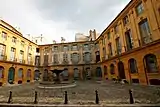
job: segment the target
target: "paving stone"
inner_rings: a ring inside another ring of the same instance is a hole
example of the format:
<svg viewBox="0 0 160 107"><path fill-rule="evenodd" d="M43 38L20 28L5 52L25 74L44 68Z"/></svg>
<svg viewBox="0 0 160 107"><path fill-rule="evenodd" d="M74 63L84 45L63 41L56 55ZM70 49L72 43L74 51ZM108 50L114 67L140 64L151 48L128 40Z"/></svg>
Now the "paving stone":
<svg viewBox="0 0 160 107"><path fill-rule="evenodd" d="M25 104L33 103L34 99L35 90L37 90L38 94L38 103L43 104L43 103L48 104L63 104L64 102L64 91L68 91L68 96L69 104L83 104L81 105L88 104L95 104L95 90L98 90L99 99L101 104L128 104L129 102L129 94L128 89L132 89L135 102L135 103L140 104L145 104L143 103L150 104L160 104L160 96L156 93L158 93L159 88L152 86L129 85L116 84L112 82L108 81L82 81L84 82L79 81L78 83L77 81L77 86L73 88L59 89L41 89L37 88L38 84L38 83L27 84L14 86L1 87L0 90L0 102L6 102L8 99L10 89L13 93L13 103L27 103Z"/></svg>

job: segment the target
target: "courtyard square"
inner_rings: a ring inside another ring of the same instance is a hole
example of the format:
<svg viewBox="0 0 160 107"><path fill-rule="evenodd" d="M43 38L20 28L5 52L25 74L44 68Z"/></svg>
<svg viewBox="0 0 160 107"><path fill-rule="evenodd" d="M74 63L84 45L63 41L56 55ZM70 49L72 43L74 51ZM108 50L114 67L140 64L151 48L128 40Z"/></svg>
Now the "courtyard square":
<svg viewBox="0 0 160 107"><path fill-rule="evenodd" d="M20 85L14 86L1 87L0 90L0 102L5 104L8 100L9 95L9 91L13 91L13 103L24 103L29 104L34 102L34 95L35 89L38 93L38 103L41 104L63 104L64 102L64 91L68 91L68 100L69 104L95 104L95 90L98 90L99 100L100 100L100 104L129 104L129 89L133 90L133 95L135 103L140 104L156 104L160 103L160 89L159 87L151 86L129 85L125 84L125 85L114 83L111 81L96 81L91 80L87 81L78 81L76 82L77 86L72 88L60 89L39 89L38 87L39 83L38 82L34 83Z"/></svg>

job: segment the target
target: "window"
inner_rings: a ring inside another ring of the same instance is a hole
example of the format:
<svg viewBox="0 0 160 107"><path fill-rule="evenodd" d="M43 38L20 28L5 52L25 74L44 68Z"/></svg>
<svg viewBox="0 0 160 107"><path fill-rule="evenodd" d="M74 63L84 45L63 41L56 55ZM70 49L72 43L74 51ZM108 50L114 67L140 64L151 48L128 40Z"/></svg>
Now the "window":
<svg viewBox="0 0 160 107"><path fill-rule="evenodd" d="M21 78L22 78L23 74L23 69L21 67L18 71L18 77Z"/></svg>
<svg viewBox="0 0 160 107"><path fill-rule="evenodd" d="M107 33L108 41L110 38L110 32Z"/></svg>
<svg viewBox="0 0 160 107"><path fill-rule="evenodd" d="M7 40L7 33L6 33L2 31L2 38L3 40Z"/></svg>
<svg viewBox="0 0 160 107"><path fill-rule="evenodd" d="M24 58L24 51L20 50L19 60L21 64L22 63Z"/></svg>
<svg viewBox="0 0 160 107"><path fill-rule="evenodd" d="M114 64L111 64L110 67L110 73L111 75L115 74L115 71Z"/></svg>
<svg viewBox="0 0 160 107"><path fill-rule="evenodd" d="M29 45L28 47L29 51L32 51L32 45Z"/></svg>
<svg viewBox="0 0 160 107"><path fill-rule="evenodd" d="M150 30L147 19L144 20L139 23L139 25L140 31L142 44L146 44L151 42L152 40Z"/></svg>
<svg viewBox="0 0 160 107"><path fill-rule="evenodd" d="M107 68L108 67L104 66L104 74L105 76L108 75Z"/></svg>
<svg viewBox="0 0 160 107"><path fill-rule="evenodd" d="M123 23L124 25L128 24L129 21L128 16L125 16L123 19Z"/></svg>
<svg viewBox="0 0 160 107"><path fill-rule="evenodd" d="M121 54L121 46L120 39L119 36L116 40L116 42L117 54Z"/></svg>
<svg viewBox="0 0 160 107"><path fill-rule="evenodd" d="M40 66L40 56L36 56L35 59L35 64L36 66Z"/></svg>
<svg viewBox="0 0 160 107"><path fill-rule="evenodd" d="M64 63L68 63L68 55L69 54L65 53L63 55L63 61Z"/></svg>
<svg viewBox="0 0 160 107"><path fill-rule="evenodd" d="M86 73L87 79L90 79L91 77L91 70L88 66L86 69Z"/></svg>
<svg viewBox="0 0 160 107"><path fill-rule="evenodd" d="M53 48L54 51L58 51L58 46L54 46L54 50Z"/></svg>
<svg viewBox="0 0 160 107"><path fill-rule="evenodd" d="M146 69L148 73L157 73L158 71L157 61L156 56L152 54L149 54L144 57Z"/></svg>
<svg viewBox="0 0 160 107"><path fill-rule="evenodd" d="M63 49L63 51L68 51L69 50L68 46L64 46Z"/></svg>
<svg viewBox="0 0 160 107"><path fill-rule="evenodd" d="M24 41L21 41L21 46L24 47L25 43Z"/></svg>
<svg viewBox="0 0 160 107"><path fill-rule="evenodd" d="M79 72L78 68L74 68L74 79L78 79L79 77Z"/></svg>
<svg viewBox="0 0 160 107"><path fill-rule="evenodd" d="M107 49L103 48L103 55L104 59L106 55L106 50Z"/></svg>
<svg viewBox="0 0 160 107"><path fill-rule="evenodd" d="M105 38L102 39L102 44L105 45Z"/></svg>
<svg viewBox="0 0 160 107"><path fill-rule="evenodd" d="M5 56L4 57L5 54L6 46L2 44L0 44L0 60L2 60Z"/></svg>
<svg viewBox="0 0 160 107"><path fill-rule="evenodd" d="M78 50L78 46L77 45L73 45L72 47L72 51L77 51Z"/></svg>
<svg viewBox="0 0 160 107"><path fill-rule="evenodd" d="M87 50L85 51L89 50L89 45L88 44L84 44L84 50Z"/></svg>
<svg viewBox="0 0 160 107"><path fill-rule="evenodd" d="M30 79L31 77L31 69L28 69L27 72L27 79Z"/></svg>
<svg viewBox="0 0 160 107"><path fill-rule="evenodd" d="M117 24L114 28L115 34L118 33L118 26Z"/></svg>
<svg viewBox="0 0 160 107"><path fill-rule="evenodd" d="M47 66L48 64L48 55L45 54L44 57L44 65Z"/></svg>
<svg viewBox="0 0 160 107"><path fill-rule="evenodd" d="M143 13L144 9L142 3L140 3L136 8L137 15L139 15Z"/></svg>
<svg viewBox="0 0 160 107"><path fill-rule="evenodd" d="M30 52L28 55L28 64L31 64L32 58L32 54Z"/></svg>
<svg viewBox="0 0 160 107"><path fill-rule="evenodd" d="M87 52L84 53L84 58L83 58L86 63L89 63L91 60L91 53Z"/></svg>
<svg viewBox="0 0 160 107"><path fill-rule="evenodd" d="M79 54L77 53L73 53L72 55L71 53L71 58L73 63L78 63L79 61Z"/></svg>
<svg viewBox="0 0 160 107"><path fill-rule="evenodd" d="M109 52L109 56L112 56L113 54L112 50L112 46L110 42L108 45Z"/></svg>
<svg viewBox="0 0 160 107"><path fill-rule="evenodd" d="M10 61L14 61L15 59L15 55L16 49L12 47L11 48L11 52L10 57Z"/></svg>
<svg viewBox="0 0 160 107"><path fill-rule="evenodd" d="M95 45L96 50L97 49L99 49L99 44L97 42Z"/></svg>
<svg viewBox="0 0 160 107"><path fill-rule="evenodd" d="M56 64L58 63L58 54L54 54L53 57L53 63Z"/></svg>
<svg viewBox="0 0 160 107"><path fill-rule="evenodd" d="M12 38L12 42L16 44L17 39L18 38L14 37Z"/></svg>
<svg viewBox="0 0 160 107"><path fill-rule="evenodd" d="M0 79L4 77L4 67L0 66Z"/></svg>
<svg viewBox="0 0 160 107"><path fill-rule="evenodd" d="M129 60L129 65L131 74L132 73L138 73L137 63L135 59L133 59L133 58Z"/></svg>
<svg viewBox="0 0 160 107"><path fill-rule="evenodd" d="M96 63L100 61L100 52L98 51L95 52L96 56Z"/></svg>
<svg viewBox="0 0 160 107"><path fill-rule="evenodd" d="M133 49L133 44L134 46L133 41L133 39L131 33L131 31L129 29L126 33L125 31L125 36L126 40L127 48L128 51L132 49Z"/></svg>

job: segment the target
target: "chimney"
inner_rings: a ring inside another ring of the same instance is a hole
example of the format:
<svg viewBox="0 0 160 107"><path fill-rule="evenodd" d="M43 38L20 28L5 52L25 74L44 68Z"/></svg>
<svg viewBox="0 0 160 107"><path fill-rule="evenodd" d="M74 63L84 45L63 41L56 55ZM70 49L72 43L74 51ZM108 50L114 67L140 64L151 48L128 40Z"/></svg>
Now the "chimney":
<svg viewBox="0 0 160 107"><path fill-rule="evenodd" d="M93 35L94 33L94 39L93 37L94 41L96 38L96 30L94 28Z"/></svg>
<svg viewBox="0 0 160 107"><path fill-rule="evenodd" d="M92 37L92 30L90 30L89 33L89 37Z"/></svg>

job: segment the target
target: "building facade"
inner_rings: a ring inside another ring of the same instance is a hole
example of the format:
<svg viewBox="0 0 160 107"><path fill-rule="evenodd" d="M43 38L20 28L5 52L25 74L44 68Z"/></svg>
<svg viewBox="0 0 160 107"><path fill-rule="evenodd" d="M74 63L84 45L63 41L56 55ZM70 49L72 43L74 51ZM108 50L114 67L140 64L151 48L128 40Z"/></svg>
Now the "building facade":
<svg viewBox="0 0 160 107"><path fill-rule="evenodd" d="M112 79L112 78L116 78L117 76L123 79L127 79L129 82L136 83L145 84L143 85L149 84L153 85L160 84L160 67L159 69L160 63L160 1L158 0L132 0L121 12L111 23L101 34L101 35L96 41L100 46L100 50L101 62L105 76L105 78Z"/></svg>
<svg viewBox="0 0 160 107"><path fill-rule="evenodd" d="M60 70L64 70L62 74L65 80L72 79L86 80L89 79L103 79L112 80L118 78L127 80L130 83L138 83L144 85L160 85L160 0L131 0L128 4L101 34L97 39L96 30L90 30L89 35L85 41L78 42L62 43L47 44L43 45L38 45L27 39L23 37L21 33L5 22L3 21L0 22L0 85L9 84L17 84L22 83L31 82L35 79L45 79L44 76L48 74L52 70L56 69ZM38 74L42 74L41 76Z"/></svg>
<svg viewBox="0 0 160 107"><path fill-rule="evenodd" d="M0 86L7 84L19 84L33 81L35 67L34 64L36 62L34 62L36 51L35 51L38 46L34 43L23 37L23 35L10 25L2 20L0 20Z"/></svg>

